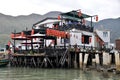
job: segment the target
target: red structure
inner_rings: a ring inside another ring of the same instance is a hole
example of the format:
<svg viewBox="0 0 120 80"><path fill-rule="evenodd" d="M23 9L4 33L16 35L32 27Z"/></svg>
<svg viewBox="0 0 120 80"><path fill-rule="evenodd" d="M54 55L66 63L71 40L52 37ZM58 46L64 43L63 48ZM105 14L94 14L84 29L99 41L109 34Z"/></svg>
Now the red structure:
<svg viewBox="0 0 120 80"><path fill-rule="evenodd" d="M116 45L116 50L120 50L120 39L118 39L115 41Z"/></svg>

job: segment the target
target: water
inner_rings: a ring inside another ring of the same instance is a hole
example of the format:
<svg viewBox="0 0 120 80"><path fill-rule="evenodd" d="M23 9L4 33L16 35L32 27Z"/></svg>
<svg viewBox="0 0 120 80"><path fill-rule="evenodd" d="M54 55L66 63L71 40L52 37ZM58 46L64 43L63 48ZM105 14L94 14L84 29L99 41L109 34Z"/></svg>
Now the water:
<svg viewBox="0 0 120 80"><path fill-rule="evenodd" d="M112 73L110 73L108 77L103 76L102 72L92 71L83 72L82 70L76 69L44 69L36 68L38 69L34 68L13 68L8 67L4 68L0 68L0 80L120 80L120 76L119 78L120 75L116 75Z"/></svg>

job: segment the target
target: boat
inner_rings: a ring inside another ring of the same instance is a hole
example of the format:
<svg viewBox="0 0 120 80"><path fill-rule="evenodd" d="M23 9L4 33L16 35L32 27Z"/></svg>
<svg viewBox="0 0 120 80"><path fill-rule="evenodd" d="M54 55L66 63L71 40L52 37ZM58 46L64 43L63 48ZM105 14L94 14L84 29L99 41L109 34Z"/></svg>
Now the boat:
<svg viewBox="0 0 120 80"><path fill-rule="evenodd" d="M8 59L1 59L0 62L0 67L4 67L8 65L9 61Z"/></svg>
<svg viewBox="0 0 120 80"><path fill-rule="evenodd" d="M6 51L0 51L0 67L4 67L8 65L9 64L8 53L7 55Z"/></svg>

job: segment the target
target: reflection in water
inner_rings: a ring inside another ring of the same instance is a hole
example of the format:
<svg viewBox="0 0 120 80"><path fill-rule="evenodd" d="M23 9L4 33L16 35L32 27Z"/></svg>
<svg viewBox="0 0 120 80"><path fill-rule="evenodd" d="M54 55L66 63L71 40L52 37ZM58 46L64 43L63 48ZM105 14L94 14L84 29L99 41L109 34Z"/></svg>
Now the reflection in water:
<svg viewBox="0 0 120 80"><path fill-rule="evenodd" d="M36 68L38 69L34 68L0 68L0 80L119 80L119 76L117 75L111 74L113 73L109 74L109 77L107 78L104 77L101 72L91 71L84 72L78 69L77 70L75 69L44 69Z"/></svg>

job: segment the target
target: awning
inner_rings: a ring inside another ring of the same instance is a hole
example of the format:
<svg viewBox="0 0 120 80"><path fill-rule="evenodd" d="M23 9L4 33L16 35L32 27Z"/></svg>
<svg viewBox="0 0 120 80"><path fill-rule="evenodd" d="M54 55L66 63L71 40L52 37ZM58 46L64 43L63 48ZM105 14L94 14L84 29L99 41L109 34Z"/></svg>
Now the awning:
<svg viewBox="0 0 120 80"><path fill-rule="evenodd" d="M63 15L61 16L68 18L68 19L79 20L84 18L88 18L92 16L82 13L81 12L81 16L79 16L77 11L71 11L69 12L60 14Z"/></svg>
<svg viewBox="0 0 120 80"><path fill-rule="evenodd" d="M22 36L18 36L16 37L12 37L12 39L17 40L30 40L30 38L27 38Z"/></svg>
<svg viewBox="0 0 120 80"><path fill-rule="evenodd" d="M30 38L43 38L47 35L43 34L38 33L28 36Z"/></svg>

